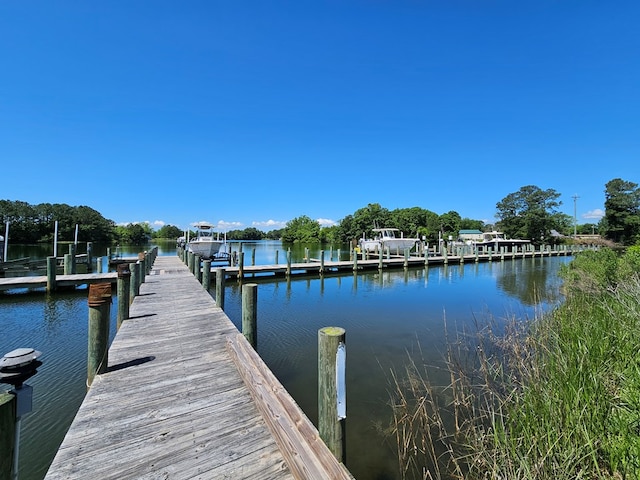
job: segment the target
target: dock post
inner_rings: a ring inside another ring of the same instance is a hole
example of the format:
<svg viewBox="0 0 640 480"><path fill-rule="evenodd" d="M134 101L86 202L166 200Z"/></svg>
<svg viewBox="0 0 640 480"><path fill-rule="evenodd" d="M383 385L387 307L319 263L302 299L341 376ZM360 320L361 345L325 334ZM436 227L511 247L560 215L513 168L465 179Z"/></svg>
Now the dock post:
<svg viewBox="0 0 640 480"><path fill-rule="evenodd" d="M404 254L404 265L403 263L404 268L406 268L408 267L409 255L409 249L405 249Z"/></svg>
<svg viewBox="0 0 640 480"><path fill-rule="evenodd" d="M346 363L345 330L339 327L324 327L318 331L318 430L321 438L339 462L345 463L346 458L345 431L346 407L346 390L345 377Z"/></svg>
<svg viewBox="0 0 640 480"><path fill-rule="evenodd" d="M69 244L69 254L71 257L70 272L68 273L72 274L76 274L76 245L74 244Z"/></svg>
<svg viewBox="0 0 640 480"><path fill-rule="evenodd" d="M130 264L130 270L131 274L130 283L130 297L129 295L130 304L132 303L135 297L139 295L139 288L140 284L139 280L140 272L140 266L139 262L135 262Z"/></svg>
<svg viewBox="0 0 640 480"><path fill-rule="evenodd" d="M87 262L87 267L89 271L92 269L92 253L93 247L92 242L87 242L86 246Z"/></svg>
<svg viewBox="0 0 640 480"><path fill-rule="evenodd" d="M287 260L286 275L289 276L291 275L291 250L290 247L287 251Z"/></svg>
<svg viewBox="0 0 640 480"><path fill-rule="evenodd" d="M202 277L201 260L201 256L199 255L195 255L194 260L194 268L193 272L195 277L199 283L202 283Z"/></svg>
<svg viewBox="0 0 640 480"><path fill-rule="evenodd" d="M225 277L225 268L217 268L215 271L216 288L215 293L215 299L217 306L224 310L224 299Z"/></svg>
<svg viewBox="0 0 640 480"><path fill-rule="evenodd" d="M378 267L380 271L383 269L384 263L384 258L381 250L379 253L378 260L379 258L379 263Z"/></svg>
<svg viewBox="0 0 640 480"><path fill-rule="evenodd" d="M257 284L246 284L242 286L242 334L255 350L257 348Z"/></svg>
<svg viewBox="0 0 640 480"><path fill-rule="evenodd" d="M280 250L276 249L275 254L275 265L278 265L279 257L279 251Z"/></svg>
<svg viewBox="0 0 640 480"><path fill-rule="evenodd" d="M103 273L103 269L102 262L103 262L102 257L97 257L96 260L96 272L99 273Z"/></svg>
<svg viewBox="0 0 640 480"><path fill-rule="evenodd" d="M72 255L68 253L69 254L64 254L64 266L63 271L64 275L68 275L72 274L73 267L72 266Z"/></svg>
<svg viewBox="0 0 640 480"><path fill-rule="evenodd" d="M251 265L254 266L255 266L256 256L256 250L254 247L252 250Z"/></svg>
<svg viewBox="0 0 640 480"><path fill-rule="evenodd" d="M203 264L202 277L202 284L203 286L207 292L210 290L211 274L211 259L206 259L208 260L204 260Z"/></svg>
<svg viewBox="0 0 640 480"><path fill-rule="evenodd" d="M358 257L356 249L354 249L352 250L353 262L353 270L355 273L358 269Z"/></svg>
<svg viewBox="0 0 640 480"><path fill-rule="evenodd" d="M16 425L15 427L16 417L16 396L7 392L5 393L0 393L0 478L5 479L13 478L13 460L14 456Z"/></svg>
<svg viewBox="0 0 640 480"><path fill-rule="evenodd" d="M47 292L52 292L56 290L56 276L57 260L55 256L48 256L47 259Z"/></svg>
<svg viewBox="0 0 640 480"><path fill-rule="evenodd" d="M111 283L90 284L88 297L89 313L88 344L87 379L87 387L90 387L96 375L101 374L107 371L108 361L108 351L109 329L111 297Z"/></svg>
<svg viewBox="0 0 640 480"><path fill-rule="evenodd" d="M444 256L444 264L448 264L448 249L446 248L445 247L442 251L442 252Z"/></svg>
<svg viewBox="0 0 640 480"><path fill-rule="evenodd" d="M240 250L239 254L238 273L238 278L241 279L244 277L244 252Z"/></svg>
<svg viewBox="0 0 640 480"><path fill-rule="evenodd" d="M319 273L322 275L324 272L324 260L325 262L324 255L324 250L320 250L320 266Z"/></svg>
<svg viewBox="0 0 640 480"><path fill-rule="evenodd" d="M118 304L117 327L118 330L124 321L129 318L129 309L130 303L129 296L130 292L131 274L129 268L129 264L124 263L117 266L117 288Z"/></svg>
<svg viewBox="0 0 640 480"><path fill-rule="evenodd" d="M139 285L140 285L145 282L146 270L145 259L145 255L141 251L138 255L139 270L138 273L138 281Z"/></svg>

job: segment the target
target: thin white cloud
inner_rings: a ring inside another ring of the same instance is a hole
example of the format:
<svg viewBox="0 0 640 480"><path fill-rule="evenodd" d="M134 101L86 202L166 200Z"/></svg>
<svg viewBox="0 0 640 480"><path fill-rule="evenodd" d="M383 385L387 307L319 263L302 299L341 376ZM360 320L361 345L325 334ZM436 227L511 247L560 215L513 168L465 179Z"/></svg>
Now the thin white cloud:
<svg viewBox="0 0 640 480"><path fill-rule="evenodd" d="M228 222L223 220L219 220L217 223L217 228L221 230L227 231L230 230L239 229L244 225L240 222Z"/></svg>
<svg viewBox="0 0 640 480"><path fill-rule="evenodd" d="M274 229L281 229L285 227L287 222L283 221L278 221L270 219L266 221L253 221L252 226L259 229L273 230Z"/></svg>
<svg viewBox="0 0 640 480"><path fill-rule="evenodd" d="M583 214L581 218L588 219L596 219L598 220L604 217L605 213L602 209L594 209Z"/></svg>
<svg viewBox="0 0 640 480"><path fill-rule="evenodd" d="M333 220L329 219L326 219L321 218L317 219L318 223L323 227L328 227L337 225L337 222Z"/></svg>

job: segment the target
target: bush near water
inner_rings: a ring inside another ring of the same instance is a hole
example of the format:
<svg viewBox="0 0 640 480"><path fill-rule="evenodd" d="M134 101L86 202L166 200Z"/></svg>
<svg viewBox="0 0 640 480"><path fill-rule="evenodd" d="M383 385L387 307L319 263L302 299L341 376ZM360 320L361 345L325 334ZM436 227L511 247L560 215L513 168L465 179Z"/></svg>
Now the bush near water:
<svg viewBox="0 0 640 480"><path fill-rule="evenodd" d="M640 246L631 246L623 254L607 248L583 252L562 269L566 301L553 311L527 323L513 321L500 336L489 325L479 328L472 340L461 336L450 342L446 357L452 383L444 387L431 384L426 370L411 362L404 372L393 374L391 400L395 420L390 429L398 444L398 457L404 478L529 479L638 479L640 473Z"/></svg>

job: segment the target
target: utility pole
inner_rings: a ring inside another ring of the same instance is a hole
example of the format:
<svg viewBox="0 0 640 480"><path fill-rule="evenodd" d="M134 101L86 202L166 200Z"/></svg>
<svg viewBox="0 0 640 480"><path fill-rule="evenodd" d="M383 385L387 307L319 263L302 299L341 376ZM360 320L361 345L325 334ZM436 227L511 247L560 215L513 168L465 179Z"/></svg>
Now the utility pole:
<svg viewBox="0 0 640 480"><path fill-rule="evenodd" d="M574 239L577 235L577 199L580 198L577 194L573 194L575 195L572 197L574 201Z"/></svg>

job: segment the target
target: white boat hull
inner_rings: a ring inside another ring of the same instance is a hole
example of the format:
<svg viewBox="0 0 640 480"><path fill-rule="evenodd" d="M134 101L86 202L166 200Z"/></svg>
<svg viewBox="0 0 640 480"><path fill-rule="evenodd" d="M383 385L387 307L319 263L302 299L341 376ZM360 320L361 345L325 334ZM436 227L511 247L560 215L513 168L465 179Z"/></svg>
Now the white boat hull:
<svg viewBox="0 0 640 480"><path fill-rule="evenodd" d="M195 241L190 241L188 245L189 251L199 256L204 259L211 259L215 257L224 243L223 241L215 240L193 240Z"/></svg>
<svg viewBox="0 0 640 480"><path fill-rule="evenodd" d="M360 241L360 246L363 251L370 252L384 252L388 249L390 253L397 253L402 254L407 249L412 249L415 247L417 240L408 238L399 238L401 239L371 240L364 240Z"/></svg>

